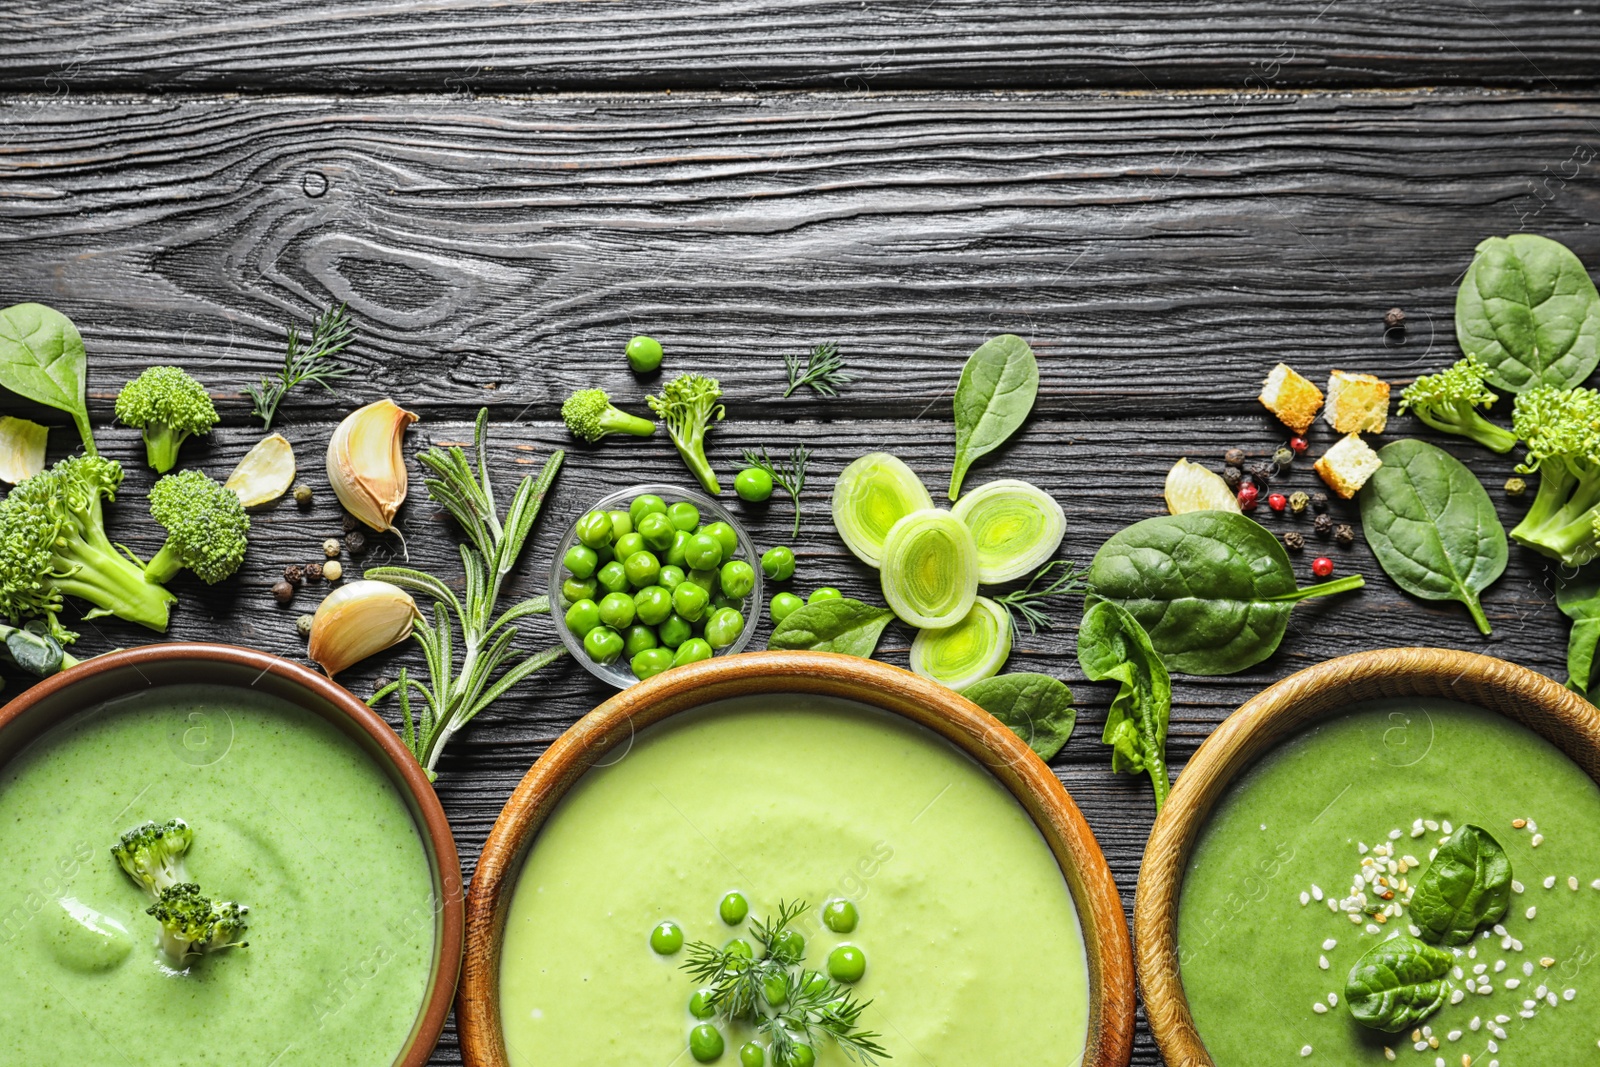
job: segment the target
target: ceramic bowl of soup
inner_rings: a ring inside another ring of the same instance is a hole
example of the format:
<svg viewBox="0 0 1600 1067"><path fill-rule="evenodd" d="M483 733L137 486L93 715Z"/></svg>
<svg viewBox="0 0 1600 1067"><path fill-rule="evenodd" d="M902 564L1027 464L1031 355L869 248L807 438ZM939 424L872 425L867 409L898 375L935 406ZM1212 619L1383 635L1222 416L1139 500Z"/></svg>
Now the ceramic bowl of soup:
<svg viewBox="0 0 1600 1067"><path fill-rule="evenodd" d="M1505 661L1459 651L1411 648L1367 652L1325 662L1278 682L1242 706L1209 737L1185 768L1153 828L1142 866L1135 911L1138 970L1149 1023L1167 1064L1199 1067L1385 1063L1504 1065L1588 1062L1598 1056L1592 1006L1600 996L1594 937L1600 919L1600 711L1546 677Z"/></svg>
<svg viewBox="0 0 1600 1067"><path fill-rule="evenodd" d="M134 1060L169 1065L236 1063L417 1067L427 1063L445 1023L458 976L463 940L463 897L457 853L443 811L426 777L389 727L348 691L282 658L231 646L174 643L102 655L36 685L0 709L0 837L8 860L0 874L0 935L10 964L0 976L8 1022L0 1035L0 1061L118 1067ZM247 906L247 929L212 951L174 950L149 910L161 885L136 882L112 851L130 830L176 820L186 825L187 847L168 847L160 869L167 882L193 883L206 900Z"/></svg>
<svg viewBox="0 0 1600 1067"><path fill-rule="evenodd" d="M834 1066L851 1062L832 1038L794 1023L855 1004L855 1033L870 1033L884 1063L913 1063L937 1049L940 1062L1123 1065L1130 1060L1134 1019L1131 959L1119 896L1095 839L1061 782L1013 732L950 690L880 662L833 654L765 652L726 657L673 669L611 698L560 737L522 780L489 836L469 894L468 952L456 1011L465 1063L480 1067L562 1063L707 1062ZM734 988L708 979L702 964L741 974L743 954L760 964L761 991L741 1016Z"/></svg>

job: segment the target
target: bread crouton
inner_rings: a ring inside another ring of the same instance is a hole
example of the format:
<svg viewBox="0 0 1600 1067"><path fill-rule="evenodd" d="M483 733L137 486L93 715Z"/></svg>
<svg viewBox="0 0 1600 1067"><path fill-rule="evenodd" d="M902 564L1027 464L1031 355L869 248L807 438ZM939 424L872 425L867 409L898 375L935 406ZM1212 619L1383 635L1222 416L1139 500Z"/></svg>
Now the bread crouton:
<svg viewBox="0 0 1600 1067"><path fill-rule="evenodd" d="M1314 463L1313 468L1330 488L1342 498L1351 499L1382 464L1381 458L1356 434L1352 433L1339 441Z"/></svg>
<svg viewBox="0 0 1600 1067"><path fill-rule="evenodd" d="M1329 377L1326 407L1323 414L1326 421L1339 433L1350 434L1365 432L1380 433L1385 431L1388 415L1390 388L1387 383L1371 375L1350 373L1334 370Z"/></svg>
<svg viewBox="0 0 1600 1067"><path fill-rule="evenodd" d="M1268 375L1258 398L1277 418L1298 434L1304 434L1312 424L1323 403L1323 393L1310 381L1280 361Z"/></svg>

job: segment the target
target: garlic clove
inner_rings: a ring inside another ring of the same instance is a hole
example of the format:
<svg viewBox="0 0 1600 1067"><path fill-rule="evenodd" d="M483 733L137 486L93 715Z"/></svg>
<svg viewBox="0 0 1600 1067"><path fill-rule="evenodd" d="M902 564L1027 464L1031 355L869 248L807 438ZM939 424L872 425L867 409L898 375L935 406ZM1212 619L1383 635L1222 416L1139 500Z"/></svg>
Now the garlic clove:
<svg viewBox="0 0 1600 1067"><path fill-rule="evenodd" d="M224 483L227 488L234 490L246 507L257 507L271 502L282 496L292 484L296 471L296 462L290 442L282 434L271 434L260 441L249 450Z"/></svg>
<svg viewBox="0 0 1600 1067"><path fill-rule="evenodd" d="M33 475L41 472L44 468L48 428L29 420L10 416L0 417L0 481L14 485Z"/></svg>
<svg viewBox="0 0 1600 1067"><path fill-rule="evenodd" d="M336 496L347 511L364 524L382 533L392 529L394 516L406 496L408 477L401 444L406 428L419 417L399 407L390 399L385 398L352 412L336 428L327 450L327 475Z"/></svg>
<svg viewBox="0 0 1600 1067"><path fill-rule="evenodd" d="M309 638L308 655L332 677L355 663L403 641L412 633L412 623L422 617L412 597L399 587L376 580L360 580L338 587L324 599L314 615Z"/></svg>

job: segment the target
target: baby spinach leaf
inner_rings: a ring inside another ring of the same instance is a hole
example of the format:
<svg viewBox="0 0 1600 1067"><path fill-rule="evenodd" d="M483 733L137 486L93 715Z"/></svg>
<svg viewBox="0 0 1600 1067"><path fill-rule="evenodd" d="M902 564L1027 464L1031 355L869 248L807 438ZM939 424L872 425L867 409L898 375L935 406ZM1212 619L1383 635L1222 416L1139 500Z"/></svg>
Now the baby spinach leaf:
<svg viewBox="0 0 1600 1067"><path fill-rule="evenodd" d="M54 309L35 303L23 303L0 310L0 386L31 400L66 412L74 419L88 455L97 455L86 408L86 355L81 335L69 318Z"/></svg>
<svg viewBox="0 0 1600 1067"><path fill-rule="evenodd" d="M1563 244L1535 234L1514 234L1505 238L1491 237L1481 242L1458 291L1455 313L1457 338L1463 351L1477 356L1487 368L1491 385L1518 393L1539 383L1563 390L1582 383L1600 363L1600 295L1580 260Z"/></svg>
<svg viewBox="0 0 1600 1067"><path fill-rule="evenodd" d="M1017 335L1002 334L984 343L969 358L964 367L954 398L954 418L956 430L956 449L948 496L952 502L958 498L961 484L971 463L999 446L1023 424L1036 399L1039 377L1036 359L1029 345Z"/></svg>
<svg viewBox="0 0 1600 1067"><path fill-rule="evenodd" d="M1146 631L1129 611L1110 601L1093 596L1087 597L1078 637L1078 659L1086 675L1094 681L1117 680L1121 685L1111 704L1102 737L1102 742L1112 746L1113 771L1133 774L1148 773L1154 786L1156 807L1159 812L1170 789L1165 753L1171 702L1170 678Z"/></svg>
<svg viewBox="0 0 1600 1067"><path fill-rule="evenodd" d="M1386 444L1378 454L1383 463L1359 494L1363 533L1384 570L1404 591L1429 600L1457 600L1464 604L1483 635L1492 632L1479 601L1479 593L1502 575L1508 561L1507 538L1489 496L1472 472L1448 453L1426 442L1409 439Z"/></svg>
<svg viewBox="0 0 1600 1067"><path fill-rule="evenodd" d="M1573 621L1569 636L1567 656L1568 674L1567 686L1577 692L1587 694L1592 678L1592 669L1597 646L1600 642L1600 564L1583 569L1574 578L1560 582L1556 595L1557 607Z"/></svg>
<svg viewBox="0 0 1600 1067"><path fill-rule="evenodd" d="M1076 714L1070 689L1056 678L1044 674L1020 672L1001 675L981 680L961 690L961 695L977 704L1021 737L1035 753L1045 760L1053 758L1066 743L1075 725Z"/></svg>
<svg viewBox="0 0 1600 1067"><path fill-rule="evenodd" d="M884 629L894 616L888 609L875 607L850 598L834 598L807 605L792 612L777 625L769 640L768 649L826 651L870 658Z"/></svg>
<svg viewBox="0 0 1600 1067"><path fill-rule="evenodd" d="M1445 1001L1449 988L1446 977L1455 960L1450 953L1406 935L1400 935L1374 946L1359 959L1349 974L1345 989L1345 1002L1356 1021L1370 1028L1394 1034L1413 1027L1437 1011Z"/></svg>
<svg viewBox="0 0 1600 1067"><path fill-rule="evenodd" d="M1428 868L1418 881L1411 899L1410 914L1412 923L1421 929L1424 939L1447 945L1463 945L1470 941L1480 927L1498 922L1505 914L1510 903L1512 874L1510 860L1501 846L1487 831L1475 825L1463 824L1441 843Z"/></svg>
<svg viewBox="0 0 1600 1067"><path fill-rule="evenodd" d="M1358 574L1298 589L1287 553L1276 537L1253 520L1233 512L1198 511L1143 520L1114 535L1097 551L1088 575L1090 591L1127 609L1145 629L1168 670L1199 675L1218 675L1239 672L1271 656L1282 640L1293 605L1300 600L1360 588L1365 582Z"/></svg>

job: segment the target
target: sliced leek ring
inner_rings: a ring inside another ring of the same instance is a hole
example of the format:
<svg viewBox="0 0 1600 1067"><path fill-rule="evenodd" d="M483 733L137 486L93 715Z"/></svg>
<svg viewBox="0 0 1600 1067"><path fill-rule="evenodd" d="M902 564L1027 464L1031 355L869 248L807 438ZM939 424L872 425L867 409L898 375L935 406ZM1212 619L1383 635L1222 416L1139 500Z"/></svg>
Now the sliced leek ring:
<svg viewBox="0 0 1600 1067"><path fill-rule="evenodd" d="M977 596L966 618L949 628L921 630L913 641L910 652L910 667L913 672L958 691L962 690L976 682L997 675L1009 656L1012 646L1012 628L1009 615L1001 605L985 597Z"/></svg>
<svg viewBox="0 0 1600 1067"><path fill-rule="evenodd" d="M880 566L885 538L893 526L908 514L933 507L932 498L919 478L905 463L888 453L874 452L861 457L845 468L836 481L832 499L832 515L835 526L848 548L862 561L875 568Z"/></svg>
<svg viewBox="0 0 1600 1067"><path fill-rule="evenodd" d="M945 628L960 622L970 610L978 589L977 550L967 525L946 510L929 508L915 511L896 522L884 540L880 572L881 586L887 604L901 620L919 628Z"/></svg>
<svg viewBox="0 0 1600 1067"><path fill-rule="evenodd" d="M1005 479L988 483L963 495L951 512L967 525L972 534L977 551L979 582L985 585L1004 583L1032 573L1053 557L1064 536L1066 523L1062 508L1050 495L1030 483L1015 479Z"/></svg>

